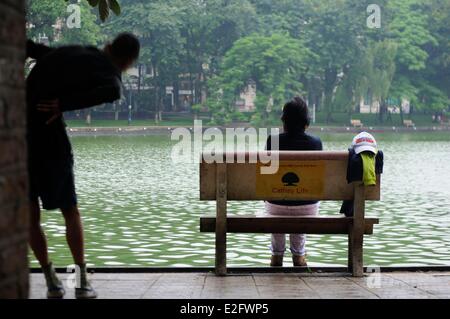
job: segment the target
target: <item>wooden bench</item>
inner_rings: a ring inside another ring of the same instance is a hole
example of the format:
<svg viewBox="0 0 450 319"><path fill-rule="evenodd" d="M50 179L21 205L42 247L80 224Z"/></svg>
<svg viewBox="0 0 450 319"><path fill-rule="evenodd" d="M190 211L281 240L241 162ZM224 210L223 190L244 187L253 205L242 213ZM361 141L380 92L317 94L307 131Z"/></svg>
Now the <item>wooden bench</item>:
<svg viewBox="0 0 450 319"><path fill-rule="evenodd" d="M262 175L260 168L264 165L255 153L219 154L225 158L245 158L243 163L209 163L202 159L200 166L200 200L216 200L216 215L200 217L200 232L215 232L216 242L215 270L217 275L226 275L226 249L227 233L283 233L328 234L343 234L348 236L348 269L357 277L363 276L363 236L372 234L374 224L378 224L378 219L365 218L365 200L380 200L380 176L377 176L377 186L365 187L359 181L348 185L346 178L348 152L308 151L310 152L278 152L279 160L279 171L272 175ZM288 200L354 200L354 217L342 217L337 211L335 216L299 217L243 216L245 215L227 216L227 201ZM293 178L291 172L299 178Z"/></svg>
<svg viewBox="0 0 450 319"><path fill-rule="evenodd" d="M362 124L361 120L355 119L351 119L353 120L350 120L351 125L354 127L358 127L362 128L363 126L363 122Z"/></svg>
<svg viewBox="0 0 450 319"><path fill-rule="evenodd" d="M403 125L407 127L407 128L411 127L415 127L415 123L411 120L404 120L403 123Z"/></svg>

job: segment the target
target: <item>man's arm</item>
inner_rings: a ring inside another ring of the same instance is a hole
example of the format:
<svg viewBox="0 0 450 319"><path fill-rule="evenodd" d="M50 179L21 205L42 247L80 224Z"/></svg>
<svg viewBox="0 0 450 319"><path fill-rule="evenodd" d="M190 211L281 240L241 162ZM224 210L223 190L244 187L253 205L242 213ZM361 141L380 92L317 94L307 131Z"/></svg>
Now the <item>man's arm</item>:
<svg viewBox="0 0 450 319"><path fill-rule="evenodd" d="M37 110L41 112L45 112L49 114L49 119L45 124L50 124L60 117L61 117L63 112L67 111L83 109L102 104L103 103L109 103L121 98L121 84L119 79L115 78L110 81L110 84L106 83L90 90L82 91L78 91L74 94L57 99L40 101L37 105Z"/></svg>
<svg viewBox="0 0 450 319"><path fill-rule="evenodd" d="M64 96L59 99L59 104L61 112L83 109L88 108L105 103L111 103L121 98L121 84L120 80L116 77L112 77L106 81L103 80L101 85L90 90L73 92L73 94Z"/></svg>

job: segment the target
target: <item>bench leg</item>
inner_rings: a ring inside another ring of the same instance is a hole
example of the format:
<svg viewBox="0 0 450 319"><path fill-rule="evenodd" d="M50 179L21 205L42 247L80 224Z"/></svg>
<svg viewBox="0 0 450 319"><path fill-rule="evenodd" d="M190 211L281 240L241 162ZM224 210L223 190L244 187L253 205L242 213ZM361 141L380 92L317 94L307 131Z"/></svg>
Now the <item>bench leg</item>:
<svg viewBox="0 0 450 319"><path fill-rule="evenodd" d="M215 272L217 276L224 276L227 274L226 257L226 234L225 237L221 236L218 235L220 234L216 234L216 255L215 268Z"/></svg>
<svg viewBox="0 0 450 319"><path fill-rule="evenodd" d="M351 253L351 259L352 273L354 277L361 277L364 275L363 268L363 245L365 222L364 218L365 212L365 188L363 184L355 182L354 185L354 212L353 223L350 230L351 242L349 246Z"/></svg>
<svg viewBox="0 0 450 319"><path fill-rule="evenodd" d="M216 242L216 251L215 270L217 276L224 276L227 274L226 257L227 224L227 177L226 164L217 164L216 171Z"/></svg>
<svg viewBox="0 0 450 319"><path fill-rule="evenodd" d="M352 240L351 229L348 235L348 272L352 272L353 270L353 263L352 246Z"/></svg>
<svg viewBox="0 0 450 319"><path fill-rule="evenodd" d="M351 259L351 266L353 277L361 277L364 275L363 268L363 234L357 234L353 233L351 236L351 244L349 248L350 249Z"/></svg>
<svg viewBox="0 0 450 319"><path fill-rule="evenodd" d="M221 226L217 225L216 226L216 253L215 268L215 272L217 276L224 276L227 274L226 257L226 232L220 231Z"/></svg>

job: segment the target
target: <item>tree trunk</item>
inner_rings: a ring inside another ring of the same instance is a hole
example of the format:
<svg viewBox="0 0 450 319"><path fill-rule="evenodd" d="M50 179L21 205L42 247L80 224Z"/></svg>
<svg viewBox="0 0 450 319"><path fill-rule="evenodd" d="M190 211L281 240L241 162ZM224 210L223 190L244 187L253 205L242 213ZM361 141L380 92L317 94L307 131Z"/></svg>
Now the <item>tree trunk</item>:
<svg viewBox="0 0 450 319"><path fill-rule="evenodd" d="M159 94L158 105L158 110L156 115L157 115L158 122L159 124L162 120L162 112L164 109L164 92L160 90Z"/></svg>
<svg viewBox="0 0 450 319"><path fill-rule="evenodd" d="M89 109L87 110L86 119L86 123L89 127L91 124L91 109Z"/></svg>
<svg viewBox="0 0 450 319"><path fill-rule="evenodd" d="M404 117L403 108L400 102L400 117L401 125L403 125L404 121Z"/></svg>
<svg viewBox="0 0 450 319"><path fill-rule="evenodd" d="M201 105L205 105L206 101L208 96L207 87L205 84L208 80L207 75L204 73L206 72L202 72L200 85L199 89L200 95L200 103Z"/></svg>
<svg viewBox="0 0 450 319"><path fill-rule="evenodd" d="M352 118L353 110L353 109L356 102L355 103L354 99L352 99L351 105L348 109L348 122L349 124Z"/></svg>
<svg viewBox="0 0 450 319"><path fill-rule="evenodd" d="M176 82L175 80L173 87L174 87L173 94L174 103L174 107L173 111L176 112L178 111L179 107L179 80L177 80Z"/></svg>
<svg viewBox="0 0 450 319"><path fill-rule="evenodd" d="M333 98L334 90L337 78L337 69L335 68L327 68L325 71L325 78L324 93L325 95L324 108L326 112L326 123L328 124L332 121L333 103Z"/></svg>
<svg viewBox="0 0 450 319"><path fill-rule="evenodd" d="M154 119L156 124L160 123L159 122L159 87L156 87L155 90L155 97L154 101L155 105L155 112Z"/></svg>
<svg viewBox="0 0 450 319"><path fill-rule="evenodd" d="M379 117L379 123L384 123L384 116L386 112L387 108L384 97L380 100Z"/></svg>
<svg viewBox="0 0 450 319"><path fill-rule="evenodd" d="M140 64L138 64L138 85L137 89L138 93L139 94L141 90L141 86L142 74L142 65Z"/></svg>
<svg viewBox="0 0 450 319"><path fill-rule="evenodd" d="M195 81L192 76L192 74L190 74L190 90L192 99L191 102L193 104L195 104L195 93L194 95L195 87Z"/></svg>

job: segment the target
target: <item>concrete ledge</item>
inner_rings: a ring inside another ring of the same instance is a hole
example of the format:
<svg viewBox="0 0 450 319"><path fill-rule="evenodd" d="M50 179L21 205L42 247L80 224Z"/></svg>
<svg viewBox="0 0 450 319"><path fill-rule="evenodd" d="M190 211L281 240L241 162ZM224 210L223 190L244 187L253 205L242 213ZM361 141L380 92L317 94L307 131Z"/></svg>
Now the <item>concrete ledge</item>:
<svg viewBox="0 0 450 319"><path fill-rule="evenodd" d="M175 273L214 273L214 267L89 267L89 272L100 273ZM231 274L246 273L263 273L267 274L274 273L348 273L347 267L229 267L227 271ZM380 267L380 272L450 272L450 266L415 266L393 267ZM30 273L42 273L41 269L35 267L30 269ZM66 268L56 268L57 273L67 273ZM367 272L367 267L364 267L364 271Z"/></svg>

